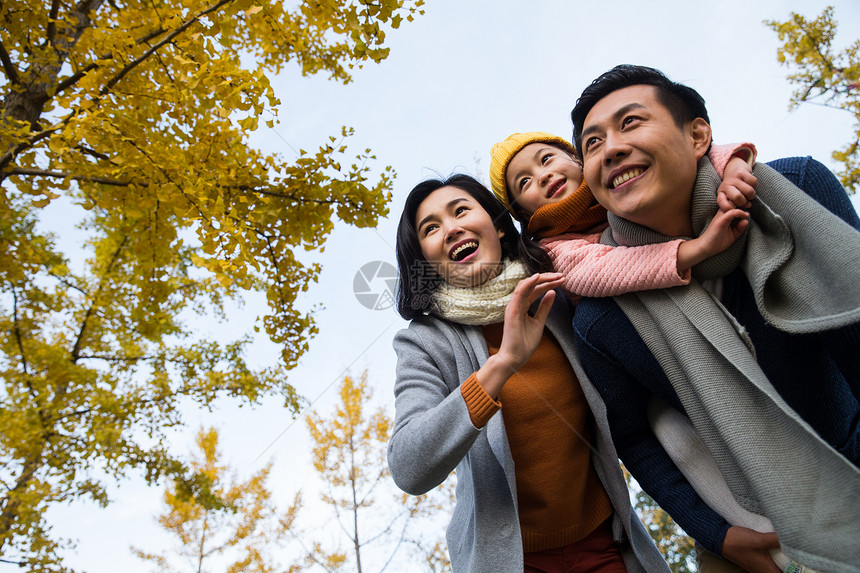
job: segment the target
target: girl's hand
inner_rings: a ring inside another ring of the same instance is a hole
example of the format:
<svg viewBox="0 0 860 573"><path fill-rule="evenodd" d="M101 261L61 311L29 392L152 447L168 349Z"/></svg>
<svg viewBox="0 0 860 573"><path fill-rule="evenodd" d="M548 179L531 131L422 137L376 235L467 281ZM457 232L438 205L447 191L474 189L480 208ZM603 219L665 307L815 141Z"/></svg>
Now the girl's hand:
<svg viewBox="0 0 860 573"><path fill-rule="evenodd" d="M476 373L479 382L490 396L495 399L508 379L522 367L531 357L542 339L546 320L555 298L554 289L563 284L563 275L559 273L543 273L533 275L519 282L506 309L502 339L499 351L490 357L487 361ZM529 315L529 307L543 295L535 315Z"/></svg>
<svg viewBox="0 0 860 573"><path fill-rule="evenodd" d="M679 245L678 254L678 271L680 275L700 262L723 251L733 244L749 226L749 213L740 209L730 209L717 212L703 234L698 238L685 241Z"/></svg>
<svg viewBox="0 0 860 573"><path fill-rule="evenodd" d="M722 211L728 211L735 208L744 209L750 209L752 199L756 197L757 178L753 175L751 166L744 160L738 157L732 157L727 164L723 174L723 180L717 191L717 203Z"/></svg>

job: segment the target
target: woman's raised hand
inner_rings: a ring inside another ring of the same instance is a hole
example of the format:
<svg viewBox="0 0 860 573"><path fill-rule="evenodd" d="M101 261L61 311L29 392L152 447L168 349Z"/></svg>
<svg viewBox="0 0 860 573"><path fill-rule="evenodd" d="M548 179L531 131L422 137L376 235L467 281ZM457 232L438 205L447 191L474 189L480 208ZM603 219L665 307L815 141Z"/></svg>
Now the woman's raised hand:
<svg viewBox="0 0 860 573"><path fill-rule="evenodd" d="M563 274L553 272L533 275L519 282L506 308L502 341L498 352L489 358L477 373L478 380L491 397L496 398L505 382L529 360L541 341L546 320L555 298L554 289L562 285ZM543 296L534 315L529 314L530 306Z"/></svg>
<svg viewBox="0 0 860 573"><path fill-rule="evenodd" d="M544 273L533 275L519 282L506 309L502 342L498 353L504 357L510 368L514 371L518 370L529 360L536 349L543 335L544 326L555 297L554 289L562 284L564 276L559 273ZM530 306L543 295L535 315L529 315Z"/></svg>

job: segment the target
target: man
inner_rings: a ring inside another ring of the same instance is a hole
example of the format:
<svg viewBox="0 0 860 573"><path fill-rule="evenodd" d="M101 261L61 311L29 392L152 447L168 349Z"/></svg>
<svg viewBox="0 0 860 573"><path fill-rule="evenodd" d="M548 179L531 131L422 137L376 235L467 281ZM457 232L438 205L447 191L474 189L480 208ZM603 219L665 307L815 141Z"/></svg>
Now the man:
<svg viewBox="0 0 860 573"><path fill-rule="evenodd" d="M694 267L691 285L604 299L586 299L578 306L573 324L585 369L606 402L613 437L621 459L643 488L704 548L750 571L778 572L768 553L780 546L794 560L823 571L860 571L860 517L855 513L860 496L860 250L860 220L834 176L811 158L790 158L755 167L757 198L752 202L750 228L732 248ZM584 163L584 176L598 201L610 212L610 227L602 239L609 244L636 245L700 235L718 208L718 179L705 156L712 136L703 98L691 88L672 82L655 69L624 65L604 73L583 92L572 113L575 143ZM777 534L766 534L732 524L701 497L708 492L691 484L650 428L647 409L659 401L686 415L730 490L730 502L770 519Z"/></svg>

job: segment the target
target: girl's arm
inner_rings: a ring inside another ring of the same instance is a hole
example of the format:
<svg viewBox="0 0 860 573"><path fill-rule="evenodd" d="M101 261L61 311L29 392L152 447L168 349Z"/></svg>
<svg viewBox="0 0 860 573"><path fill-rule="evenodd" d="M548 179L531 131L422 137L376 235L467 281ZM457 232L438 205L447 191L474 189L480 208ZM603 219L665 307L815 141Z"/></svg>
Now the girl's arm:
<svg viewBox="0 0 860 573"><path fill-rule="evenodd" d="M614 247L598 244L599 234L584 235L574 234L559 235L539 242L549 254L555 269L565 275L564 289L572 296L596 297L615 296L631 292L689 284L691 267L726 249L743 233L748 224L748 214L740 210L754 195L755 179L752 175L750 165L755 161L756 149L752 143L714 145L709 155L720 176L729 173L731 183L736 192L726 191L722 184L720 197L729 198L729 202L714 219L701 237L685 241L678 240L665 243L638 247ZM746 176L752 178L752 186L743 187L742 182L750 180Z"/></svg>
<svg viewBox="0 0 860 573"><path fill-rule="evenodd" d="M580 235L571 233L560 235L540 241L540 245L548 254L555 270L564 275L563 290L575 297L598 297L615 296L630 292L683 285L688 284L690 279L689 267L683 273L678 270L678 248L684 241L680 239L664 243L632 247L614 247L597 243L601 234Z"/></svg>

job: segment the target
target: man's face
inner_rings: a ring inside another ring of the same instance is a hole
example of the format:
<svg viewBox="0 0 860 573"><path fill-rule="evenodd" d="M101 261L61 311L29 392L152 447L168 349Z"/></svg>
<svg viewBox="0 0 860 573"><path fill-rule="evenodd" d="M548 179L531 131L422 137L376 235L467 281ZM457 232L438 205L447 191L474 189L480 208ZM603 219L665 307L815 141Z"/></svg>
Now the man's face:
<svg viewBox="0 0 860 573"><path fill-rule="evenodd" d="M613 92L597 102L585 118L582 134L582 146L584 177L598 202L614 214L670 236L690 235L690 199L696 176L697 160L705 154L710 143L710 126L700 117L679 128L670 112L657 98L657 88L649 85L634 85Z"/></svg>

